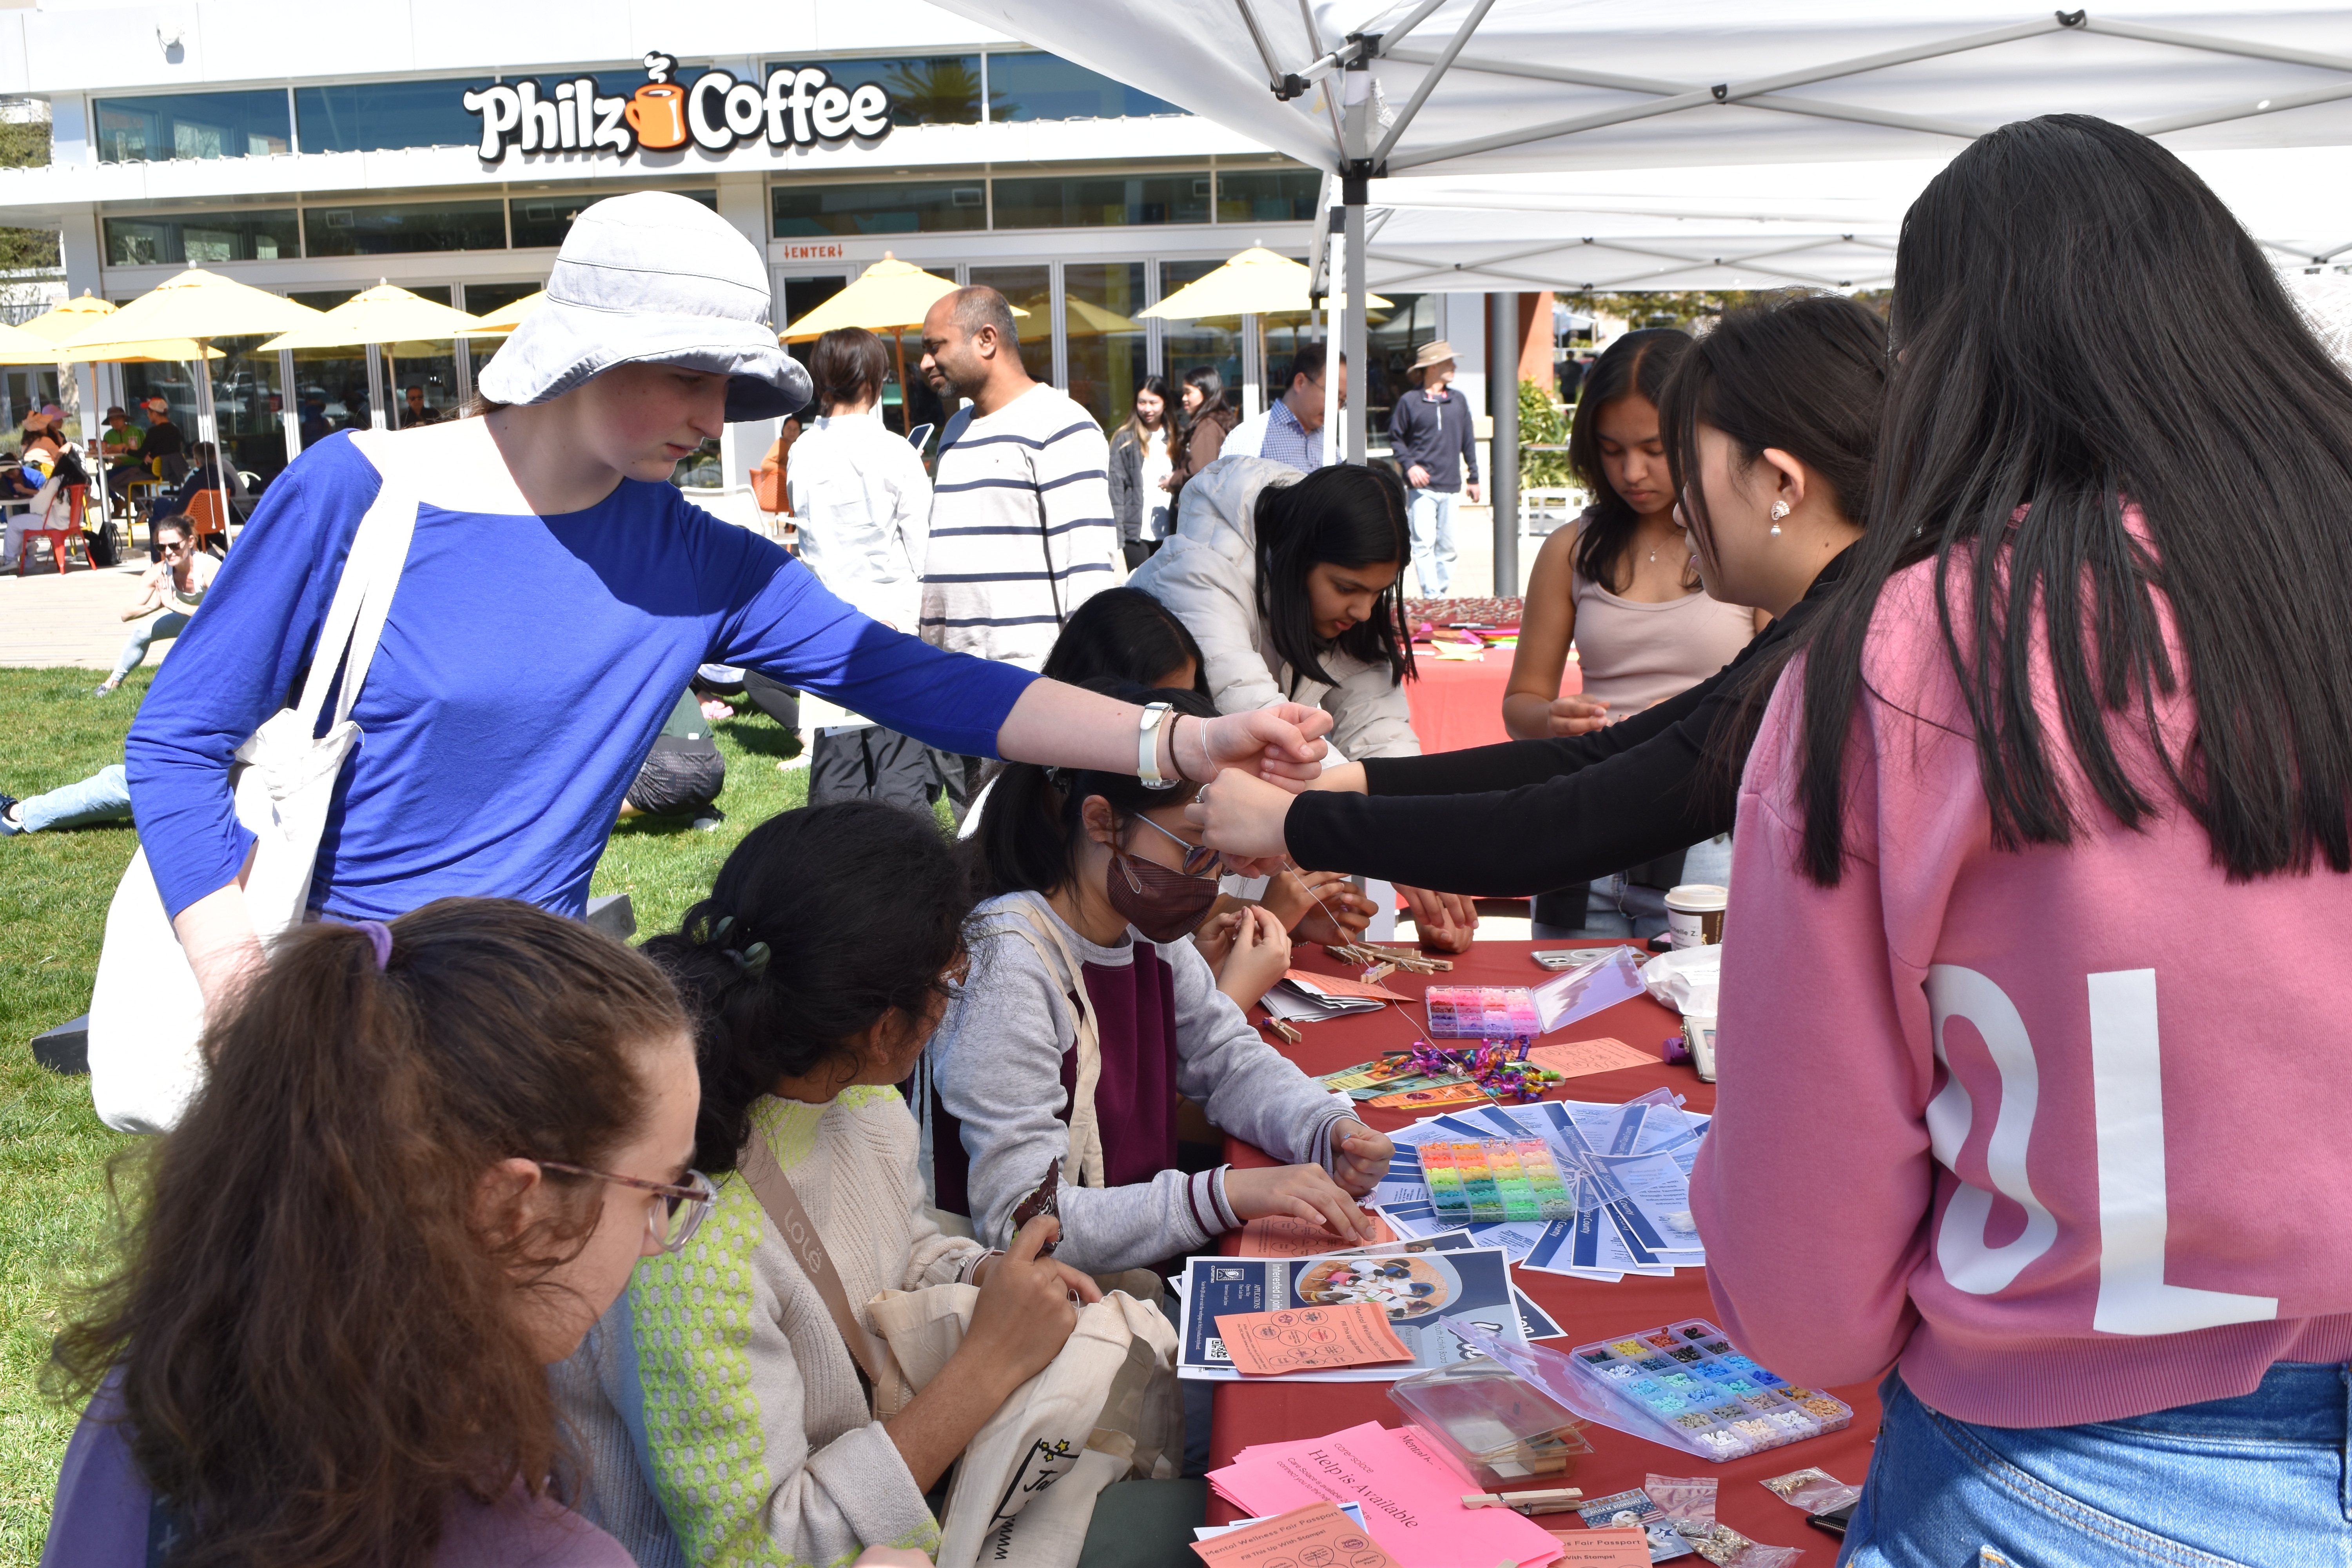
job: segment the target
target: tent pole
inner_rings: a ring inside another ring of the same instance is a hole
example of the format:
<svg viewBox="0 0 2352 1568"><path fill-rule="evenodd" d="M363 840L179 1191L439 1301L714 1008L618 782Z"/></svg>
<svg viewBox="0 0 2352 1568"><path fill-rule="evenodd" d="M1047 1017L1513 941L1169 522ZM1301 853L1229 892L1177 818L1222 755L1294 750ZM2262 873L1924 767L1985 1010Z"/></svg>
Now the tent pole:
<svg viewBox="0 0 2352 1568"><path fill-rule="evenodd" d="M1345 407L1348 460L1360 465L1368 462L1367 408L1370 388L1367 328L1365 277L1365 178L1352 174L1346 183L1344 268L1346 300L1344 318L1344 361L1356 382Z"/></svg>
<svg viewBox="0 0 2352 1568"><path fill-rule="evenodd" d="M913 430L910 398L905 371L903 335L905 329L901 327L893 331L893 347L901 397L901 436L910 436Z"/></svg>
<svg viewBox="0 0 2352 1568"><path fill-rule="evenodd" d="M1492 426L1489 481L1493 532L1494 595L1498 597L1512 597L1518 590L1519 419L1518 413L1519 327L1517 294L1509 292L1490 293L1489 399Z"/></svg>
<svg viewBox="0 0 2352 1568"><path fill-rule="evenodd" d="M1326 357L1323 405L1324 459L1327 466L1345 459L1338 366L1332 362L1339 345L1338 331L1340 322L1334 313L1344 306L1344 285L1336 275L1339 270L1330 253L1330 237L1342 226L1343 216L1338 207L1326 208L1326 235L1318 260L1323 275L1324 296L1322 342Z"/></svg>

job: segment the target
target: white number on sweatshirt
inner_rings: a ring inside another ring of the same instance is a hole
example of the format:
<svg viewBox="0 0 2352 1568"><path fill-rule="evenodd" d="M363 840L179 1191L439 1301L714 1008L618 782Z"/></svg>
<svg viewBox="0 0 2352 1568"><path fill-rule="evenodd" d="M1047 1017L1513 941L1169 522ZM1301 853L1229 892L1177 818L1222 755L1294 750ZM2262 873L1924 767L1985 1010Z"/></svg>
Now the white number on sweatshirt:
<svg viewBox="0 0 2352 1568"><path fill-rule="evenodd" d="M2101 1245L2099 1288L2092 1327L2104 1332L2153 1336L2276 1317L2276 1300L2171 1285L2163 1279L2168 1219L2160 1060L2154 970L2143 969L2087 976ZM1939 1163L1953 1171L1974 1126L1974 1102L1949 1065L1945 1029L1952 1017L1965 1018L1980 1034L2000 1080L2000 1105L1986 1149L1987 1172L1995 1188L2024 1209L2027 1223L2016 1238L1996 1247L1984 1241L1992 1194L1965 1181L1953 1195L1937 1236L1936 1257L1949 1283L1966 1293L1989 1296L2007 1287L2056 1241L2056 1221L2033 1194L2027 1170L2028 1149L2039 1105L2039 1071L2032 1044L2015 1005L1991 979L1963 966L1933 965L1927 983L1936 1058L1947 1068L1948 1082L1925 1109L1932 1152Z"/></svg>

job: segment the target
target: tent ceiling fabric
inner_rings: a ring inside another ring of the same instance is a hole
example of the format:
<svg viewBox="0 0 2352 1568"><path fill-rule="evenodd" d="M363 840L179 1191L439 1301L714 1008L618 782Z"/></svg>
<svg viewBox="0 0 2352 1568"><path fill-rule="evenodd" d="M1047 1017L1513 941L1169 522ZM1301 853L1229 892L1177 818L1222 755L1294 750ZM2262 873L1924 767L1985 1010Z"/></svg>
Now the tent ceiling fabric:
<svg viewBox="0 0 2352 1568"><path fill-rule="evenodd" d="M2095 114L2164 138L2176 150L2352 144L2352 8L2302 0L2273 0L2260 10L2228 9L2210 0L2134 0L2127 9L2060 12L2024 5L1940 0L1896 14L1852 0L1801 0L1767 11L1706 0L939 0L952 10L1165 98L1323 170L1391 142L1379 173L1467 174L1753 163L1798 163L1950 156L1971 137L2014 120L2061 110ZM1333 58L1353 35L1381 35L1368 73L1335 70ZM1366 79L1358 145L1345 146L1345 78ZM1276 74L1311 79L1286 103L1269 87Z"/></svg>

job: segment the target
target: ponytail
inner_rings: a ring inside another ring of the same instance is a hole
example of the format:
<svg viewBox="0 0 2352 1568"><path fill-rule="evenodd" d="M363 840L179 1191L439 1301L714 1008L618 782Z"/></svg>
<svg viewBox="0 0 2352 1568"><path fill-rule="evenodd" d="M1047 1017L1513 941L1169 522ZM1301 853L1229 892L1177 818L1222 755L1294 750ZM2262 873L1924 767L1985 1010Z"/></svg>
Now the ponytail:
<svg viewBox="0 0 2352 1568"><path fill-rule="evenodd" d="M677 931L652 938L642 950L671 975L695 1013L701 1098L696 1132L696 1167L713 1175L733 1169L751 1131L751 1108L783 1078L804 1078L856 1058L858 1039L888 1015L920 1020L944 993L942 978L961 952L971 897L963 869L931 819L877 801L852 801L782 813L751 830L723 864L709 896L689 908Z"/></svg>

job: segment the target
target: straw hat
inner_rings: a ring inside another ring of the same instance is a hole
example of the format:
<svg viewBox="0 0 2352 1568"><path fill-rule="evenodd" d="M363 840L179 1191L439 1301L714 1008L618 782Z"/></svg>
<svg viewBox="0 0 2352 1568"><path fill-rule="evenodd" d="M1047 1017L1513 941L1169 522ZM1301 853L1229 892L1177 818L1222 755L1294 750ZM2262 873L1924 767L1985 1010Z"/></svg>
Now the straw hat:
<svg viewBox="0 0 2352 1568"><path fill-rule="evenodd" d="M1455 359L1456 355L1450 343L1444 340L1434 340L1422 346L1411 369L1424 370L1438 363Z"/></svg>
<svg viewBox="0 0 2352 1568"><path fill-rule="evenodd" d="M725 417L733 423L793 414L810 401L810 378L779 343L771 319L772 292L765 262L751 242L710 209L673 193L647 191L601 200L580 213L561 247L541 303L517 326L477 379L486 400L525 405L551 401L622 363L671 364L730 376Z"/></svg>

